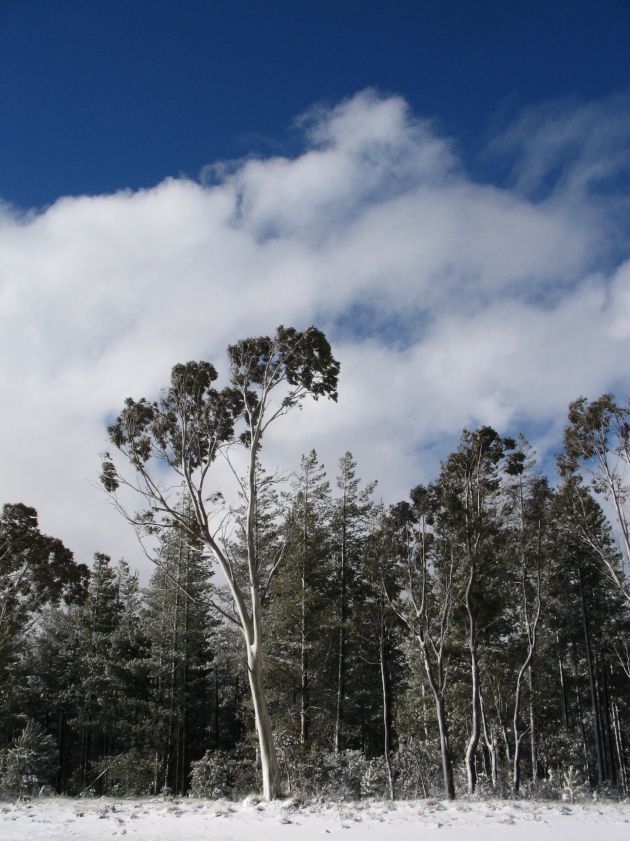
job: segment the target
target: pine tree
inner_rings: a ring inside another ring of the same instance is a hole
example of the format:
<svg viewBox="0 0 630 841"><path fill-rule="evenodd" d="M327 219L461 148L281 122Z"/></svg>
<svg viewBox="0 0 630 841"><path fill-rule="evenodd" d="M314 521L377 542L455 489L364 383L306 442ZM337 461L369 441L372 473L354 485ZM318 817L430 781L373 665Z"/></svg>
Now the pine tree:
<svg viewBox="0 0 630 841"><path fill-rule="evenodd" d="M56 750L54 740L38 723L28 720L22 732L6 750L0 752L0 790L19 796L36 794L43 786L50 785L53 780Z"/></svg>
<svg viewBox="0 0 630 841"><path fill-rule="evenodd" d="M388 530L388 520L383 511L370 505L370 528L363 541L360 573L361 587L355 586L352 611L351 639L355 647L355 668L351 673L353 694L362 700L363 712L379 720L380 751L372 751L382 754L387 772L387 781L390 798L395 798L395 773L393 765L394 739L394 720L393 707L396 693L402 682L401 618L391 603L401 595L391 551L391 536ZM364 668L356 668L361 663ZM366 747L364 737L362 747Z"/></svg>
<svg viewBox="0 0 630 841"><path fill-rule="evenodd" d="M108 556L96 553L85 600L81 604L71 605L68 611L53 611L45 620L38 643L39 677L36 684L45 703L48 727L57 735L58 756L57 790L77 790L93 788L105 792L113 780L107 769L115 762L122 764L126 753L140 745L139 725L146 713L146 684L142 667L145 643L139 623L139 599L137 579L124 561L113 567Z"/></svg>
<svg viewBox="0 0 630 841"><path fill-rule="evenodd" d="M314 450L301 458L300 468L294 475L291 491L286 500L285 539L284 558L271 584L272 596L269 603L268 617L271 677L270 684L274 686L274 705L284 712L282 724L287 733L304 749L314 743L331 740L330 724L332 717L331 673L334 667L334 634L332 628L332 571L330 538L331 500L330 485Z"/></svg>
<svg viewBox="0 0 630 841"><path fill-rule="evenodd" d="M147 677L150 687L150 727L146 735L154 758L153 788L156 792L165 790L183 794L187 789L191 763L201 757L211 742L209 720L214 709L213 698L218 688L213 682L214 632L217 622L212 616L207 597L211 591L211 570L200 546L191 546L178 531L163 536L158 556L158 566L147 589L142 619L143 629L148 641Z"/></svg>
<svg viewBox="0 0 630 841"><path fill-rule="evenodd" d="M37 512L32 508L20 503L3 505L0 515L0 712L4 713L0 719L0 745L4 744L14 736L20 720L11 714L15 700L15 690L25 678L22 668L23 653L29 642L29 634L36 630L43 612L50 606L79 600L84 594L88 571L85 565L75 563L72 554L59 539L42 534L39 529Z"/></svg>
<svg viewBox="0 0 630 841"><path fill-rule="evenodd" d="M354 624L354 615L366 595L363 584L364 560L368 536L374 508L374 504L371 499L376 483L370 483L364 489L356 475L356 463L349 451L339 460L339 472L336 482L338 495L333 504L332 517L332 550L334 561L334 573L336 580L336 617L334 621L337 636L336 655L336 680L333 743L333 749L336 754L344 745L344 734L348 727L348 702L351 697L356 698L364 681L359 667L361 647L360 640L348 632Z"/></svg>
<svg viewBox="0 0 630 841"><path fill-rule="evenodd" d="M626 677L616 668L614 642L626 633L627 621L623 595L613 580L602 572L600 552L586 545L575 527L575 495L580 493L580 527L585 521L591 534L596 535L598 546L604 547L612 563L619 564L610 527L601 509L585 488L579 487L571 477L558 490L554 503L554 538L551 575L551 596L546 638L545 665L550 670L547 693L549 698L545 721L547 732L545 750L557 764L579 766L594 787L607 783L618 784L627 778L624 731L627 726L628 686ZM562 712L562 727L557 731L552 704L552 698Z"/></svg>

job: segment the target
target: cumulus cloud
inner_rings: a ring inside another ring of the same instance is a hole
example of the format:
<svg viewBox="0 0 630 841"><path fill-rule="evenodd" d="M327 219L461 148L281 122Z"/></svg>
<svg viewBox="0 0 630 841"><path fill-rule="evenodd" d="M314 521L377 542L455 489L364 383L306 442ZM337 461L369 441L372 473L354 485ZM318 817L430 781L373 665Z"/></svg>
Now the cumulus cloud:
<svg viewBox="0 0 630 841"><path fill-rule="evenodd" d="M211 164L199 182L173 178L149 190L61 199L42 212L20 213L0 207L0 384L4 400L0 423L3 445L0 499L36 505L44 528L64 539L83 560L97 549L139 560L133 536L95 486L107 419L117 412L126 396L155 396L176 361L205 357L221 363L226 344L243 336L272 331L278 323L321 326L330 337L342 365L339 405L312 404L291 422L280 423L265 445L269 465L289 469L305 451L315 446L333 474L337 457L351 448L366 479L378 478L384 500L395 500L417 481L428 478L461 427L490 422L501 430L559 430L568 401L583 393L594 397L608 389L628 390L630 345L630 237L611 236L624 190L604 188L596 178L598 150L605 152L606 183L625 167L630 131L628 99L527 113L497 141L493 154L511 155L514 176L508 187L473 179L458 160L453 143L411 112L403 99L364 92L331 108L312 109L301 121L305 145L300 155Z"/></svg>

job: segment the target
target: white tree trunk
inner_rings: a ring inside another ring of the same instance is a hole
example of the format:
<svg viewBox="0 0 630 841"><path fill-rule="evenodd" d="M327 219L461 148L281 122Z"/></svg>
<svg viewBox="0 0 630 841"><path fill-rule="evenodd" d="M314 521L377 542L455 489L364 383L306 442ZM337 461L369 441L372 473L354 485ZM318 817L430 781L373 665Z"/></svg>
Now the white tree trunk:
<svg viewBox="0 0 630 841"><path fill-rule="evenodd" d="M263 686L260 656L255 646L248 645L247 649L248 671L249 682L254 710L256 731L258 736L263 787L263 796L265 800L271 800L278 796L280 787L278 762L274 742L272 726L265 697Z"/></svg>

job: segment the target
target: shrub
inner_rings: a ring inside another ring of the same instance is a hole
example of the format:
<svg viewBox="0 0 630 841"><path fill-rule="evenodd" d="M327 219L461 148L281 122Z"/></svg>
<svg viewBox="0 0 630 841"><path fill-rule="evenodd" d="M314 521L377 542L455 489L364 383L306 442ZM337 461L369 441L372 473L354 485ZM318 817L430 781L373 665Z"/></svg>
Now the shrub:
<svg viewBox="0 0 630 841"><path fill-rule="evenodd" d="M133 749L117 756L104 756L93 768L96 775L94 782L100 782L100 790L105 793L142 796L154 793L155 783L155 770L154 763L151 758L137 750Z"/></svg>
<svg viewBox="0 0 630 841"><path fill-rule="evenodd" d="M50 785L53 779L57 752L54 739L38 724L29 720L20 735L16 738L11 746L0 753L0 788L9 794L20 796L37 794L46 786Z"/></svg>
<svg viewBox="0 0 630 841"><path fill-rule="evenodd" d="M322 751L303 753L299 747L285 745L279 751L280 766L287 778L288 793L306 798L323 798L329 800L354 800L364 797L388 797L387 773L384 761L381 757L370 759L359 751L349 750L337 753Z"/></svg>
<svg viewBox="0 0 630 841"><path fill-rule="evenodd" d="M190 794L195 797L210 798L241 798L258 788L258 778L256 758L252 751L246 748L235 748L230 751L218 750L210 750L199 760L192 764Z"/></svg>
<svg viewBox="0 0 630 841"><path fill-rule="evenodd" d="M413 738L400 742L398 749L392 756L392 761L396 786L396 796L403 799L407 798L414 799L442 795L441 759L438 741L421 741Z"/></svg>

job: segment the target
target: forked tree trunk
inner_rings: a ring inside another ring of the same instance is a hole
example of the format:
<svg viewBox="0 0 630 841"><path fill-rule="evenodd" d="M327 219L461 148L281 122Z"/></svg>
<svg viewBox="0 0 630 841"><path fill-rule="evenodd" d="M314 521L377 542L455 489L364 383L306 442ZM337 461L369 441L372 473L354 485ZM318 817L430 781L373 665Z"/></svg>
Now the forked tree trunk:
<svg viewBox="0 0 630 841"><path fill-rule="evenodd" d="M484 708L483 695L480 695L480 708L482 729L485 743L490 759L490 769L491 781L493 790L496 790L498 785L498 750L497 739L493 728L489 731Z"/></svg>
<svg viewBox="0 0 630 841"><path fill-rule="evenodd" d="M434 694L440 741L441 758L442 762L443 785L446 798L450 800L455 799L455 792L452 768L452 761L450 752L447 721L444 698L442 694Z"/></svg>
<svg viewBox="0 0 630 841"><path fill-rule="evenodd" d="M471 656L471 677L472 681L471 692L471 732L466 751L466 765L468 794L474 794L477 782L476 759L476 754L481 732L480 723L480 684L478 659L476 645L472 644L470 652Z"/></svg>
<svg viewBox="0 0 630 841"><path fill-rule="evenodd" d="M523 577L523 607L527 638L527 649L525 658L518 672L514 696L513 730L514 740L513 787L515 795L519 793L521 774L520 762L521 758L521 744L526 732L520 729L521 704L524 678L527 672L529 676L529 706L530 720L529 724L532 771L532 782L536 781L538 777L537 735L534 704L534 660L537 638L537 630L540 614L540 577L537 582L536 598L537 604L535 616L530 623L527 613L528 608L525 592L525 580Z"/></svg>
<svg viewBox="0 0 630 841"><path fill-rule="evenodd" d="M420 634L416 633L415 637L420 647L427 677L434 699L439 732L444 792L445 797L450 800L455 799L455 792L452 768L452 761L449 744L448 727L444 694L444 682L442 674L441 661L436 664L438 675L434 673L433 667L428 658L427 644Z"/></svg>

